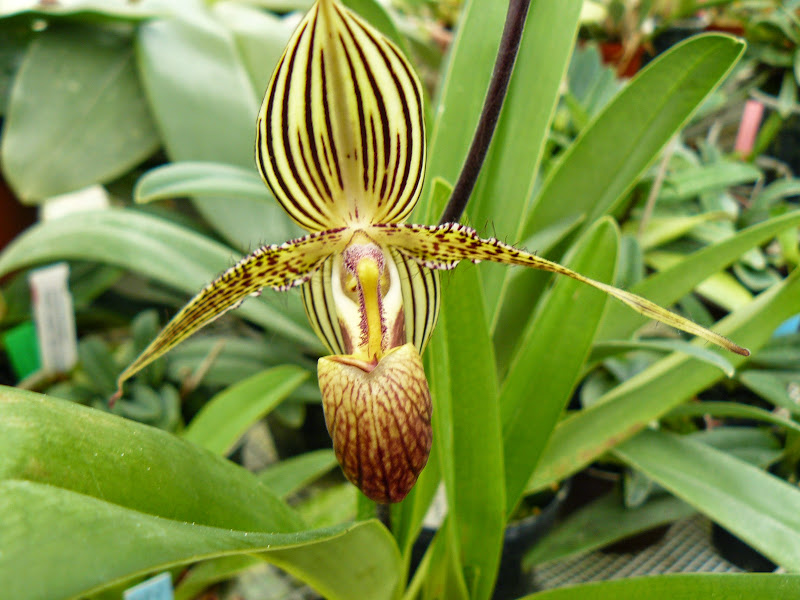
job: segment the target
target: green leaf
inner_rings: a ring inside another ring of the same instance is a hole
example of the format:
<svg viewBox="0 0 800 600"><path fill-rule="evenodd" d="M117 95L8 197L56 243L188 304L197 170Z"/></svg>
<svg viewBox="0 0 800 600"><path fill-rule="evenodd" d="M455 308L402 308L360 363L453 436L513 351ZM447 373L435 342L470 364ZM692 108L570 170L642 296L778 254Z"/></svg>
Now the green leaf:
<svg viewBox="0 0 800 600"><path fill-rule="evenodd" d="M25 480L90 496L139 512L165 518L210 526L248 531L283 532L298 531L301 521L286 505L259 483L253 475L227 461L163 431L65 401L0 386L0 481L10 479Z"/></svg>
<svg viewBox="0 0 800 600"><path fill-rule="evenodd" d="M627 341L615 341L601 342L593 345L591 354L588 362L597 362L622 353L641 350L663 352L683 352L717 367L728 377L734 377L735 370L729 360L724 356L708 348L681 340L641 340Z"/></svg>
<svg viewBox="0 0 800 600"><path fill-rule="evenodd" d="M285 497L299 490L336 466L337 462L334 452L328 449L323 449L282 460L258 474L259 480L275 494L281 497Z"/></svg>
<svg viewBox="0 0 800 600"><path fill-rule="evenodd" d="M488 0L474 0L465 4L440 77L439 92L433 113L436 117L428 133L428 161L425 182L418 207L412 215L410 222L430 223L436 220L444 205L445 197L440 205L434 205L431 198L432 186L437 177L449 182L456 181L471 142L474 131L477 125L490 79L503 27L506 10L505 3Z"/></svg>
<svg viewBox="0 0 800 600"><path fill-rule="evenodd" d="M675 353L659 361L602 396L596 404L561 421L554 431L528 489L540 489L552 482L562 480L619 443L635 434L652 421L715 382L721 375L718 368L683 354ZM765 344L776 327L796 311L796 299L800 291L800 271L796 270L785 280L759 295L751 304L733 313L718 323L715 330L755 350ZM730 361L735 369L747 359L731 354Z"/></svg>
<svg viewBox="0 0 800 600"><path fill-rule="evenodd" d="M298 226L294 224L276 201L259 176L251 169L217 163L185 161L166 165L149 171L139 179L134 190L134 200L138 203L146 203L158 200L180 197L189 197L198 198L211 197L223 207L230 199L241 199L260 202L269 214L269 218L262 222L259 242L280 244L289 239L300 237L303 232Z"/></svg>
<svg viewBox="0 0 800 600"><path fill-rule="evenodd" d="M97 261L128 269L189 294L194 294L236 260L236 253L229 248L192 231L136 210L108 210L70 215L57 220L44 222L28 230L5 249L0 258L0 273L4 274L29 266L55 260L73 259ZM309 328L301 307L296 303L293 311L279 294L268 293L253 301L246 302L239 310L239 314L252 321L318 352L322 351L321 344Z"/></svg>
<svg viewBox="0 0 800 600"><path fill-rule="evenodd" d="M1 148L4 172L20 199L28 203L36 203L51 196L68 192L99 182L106 182L122 174L154 152L160 143L136 71L130 38L106 30L76 26L53 25L35 37L16 76L8 104Z"/></svg>
<svg viewBox="0 0 800 600"><path fill-rule="evenodd" d="M645 250L651 249L677 239L689 232L698 225L711 221L730 218L727 213L720 211L715 211L691 216L657 217L650 220L647 224L643 233L638 239ZM626 233L632 233L632 229L639 226L639 221L630 221L630 226L626 228Z"/></svg>
<svg viewBox="0 0 800 600"><path fill-rule="evenodd" d="M545 562L560 560L579 554L590 552L619 540L680 519L688 517L697 511L681 500L670 496L664 496L649 500L643 505L633 508L626 507L621 497L613 492L605 495L570 515L536 544L524 557L523 562L526 569Z"/></svg>
<svg viewBox="0 0 800 600"><path fill-rule="evenodd" d="M211 161L248 168L255 173L253 151L255 140L255 121L263 89L255 90L246 71L233 34L204 10L192 9L172 18L151 21L138 28L137 40L137 60L143 84L168 155L174 161ZM271 212L263 203L239 198L219 199L202 197L194 200L195 205L206 220L221 232L230 243L243 250L262 237L261 223L268 222Z"/></svg>
<svg viewBox="0 0 800 600"><path fill-rule="evenodd" d="M491 223L499 238L509 235L519 241L528 210L549 128L559 97L559 92L574 44L582 0L572 0L553 2L546 0L534 0L530 6L525 28L513 74L494 137L468 210L470 222L478 224ZM486 265L482 270L490 316L493 320L501 285L505 274L505 266Z"/></svg>
<svg viewBox="0 0 800 600"><path fill-rule="evenodd" d="M644 431L614 449L615 455L632 465L742 539L784 568L794 571L800 569L800 492L797 488L726 453L692 440L664 432Z"/></svg>
<svg viewBox="0 0 800 600"><path fill-rule="evenodd" d="M458 557L473 598L489 598L495 582L505 526L505 488L503 474L503 453L496 376L479 275L474 265L466 264L460 266L442 286L448 292L443 295L437 330L431 342L431 390L435 405L434 434L440 457L447 494L449 515L452 520L452 538L460 552Z"/></svg>
<svg viewBox="0 0 800 600"><path fill-rule="evenodd" d="M246 70L257 99L265 92L270 78L297 23L292 17L286 18L260 9L249 4L234 2L215 2L210 7L211 13L232 33L241 62Z"/></svg>
<svg viewBox="0 0 800 600"><path fill-rule="evenodd" d="M696 285L696 291L716 304L728 310L732 310L745 305L751 301L753 296L751 292L727 271L718 271ZM647 265L659 271L666 270L679 265L686 259L685 255L663 251L650 251L645 258Z"/></svg>
<svg viewBox="0 0 800 600"><path fill-rule="evenodd" d="M506 472L506 508L509 515L520 498L553 429L573 392L605 307L607 295L571 279L561 278L541 301L535 316L529 323L503 384L500 399L504 439L504 461ZM595 280L613 282L619 233L610 219L602 219L580 239L568 263L569 267Z"/></svg>
<svg viewBox="0 0 800 600"><path fill-rule="evenodd" d="M4 592L14 599L78 599L132 577L199 560L237 554L257 554L309 584L328 599L368 598L390 599L398 582L400 559L391 536L377 521L339 526L324 530L286 534L240 531L228 528L217 528L157 517L67 490L25 481L0 482L0 534L4 541L4 552L0 560L0 578L4 583Z"/></svg>
<svg viewBox="0 0 800 600"><path fill-rule="evenodd" d="M788 371L750 370L741 374L739 380L748 388L775 406L789 410L796 418L800 413L800 371Z"/></svg>
<svg viewBox="0 0 800 600"><path fill-rule="evenodd" d="M242 435L257 421L267 414L309 377L309 373L298 367L289 365L270 369L257 374L222 391L209 400L192 420L184 432L184 438L217 454L224 455L231 451Z"/></svg>
<svg viewBox="0 0 800 600"><path fill-rule="evenodd" d="M712 598L716 600L772 600L795 595L800 585L800 575L752 574L708 574L674 574L591 583L541 592L524 598L532 600L584 600L588 598L595 600L691 600L701 598Z"/></svg>
<svg viewBox="0 0 800 600"><path fill-rule="evenodd" d="M745 229L728 239L693 253L674 265L647 278L630 289L631 292L645 297L663 306L669 306L692 291L696 286L714 274L732 263L749 249L767 242L780 232L800 224L800 211L795 211ZM628 338L647 320L623 307L612 304L609 308L598 337L603 340Z"/></svg>
<svg viewBox="0 0 800 600"><path fill-rule="evenodd" d="M525 229L525 238L537 230L554 224L577 213L588 213L587 223L591 223L614 206L634 184L645 170L657 157L660 151L726 75L744 51L744 43L739 39L724 35L713 34L694 37L670 49L637 75L592 122L568 150L557 166L549 175L536 199Z"/></svg>
<svg viewBox="0 0 800 600"><path fill-rule="evenodd" d="M275 202L274 198L258 175L252 170L232 165L210 162L185 161L165 165L151 170L139 179L134 190L134 200L138 203L143 203L185 196L222 196L241 198L262 202Z"/></svg>
<svg viewBox="0 0 800 600"><path fill-rule="evenodd" d="M630 190L668 142L730 70L745 48L742 41L723 35L706 35L693 38L672 48L641 71L591 122L550 171L536 196L519 239L527 239L538 230L573 221L578 216L585 216L582 230L611 210ZM527 273L517 277L507 272L499 299L503 332L510 336L523 329L528 314L518 308L530 303L540 288L543 277Z"/></svg>
<svg viewBox="0 0 800 600"><path fill-rule="evenodd" d="M659 203L669 203L694 198L704 193L758 180L763 176L762 171L751 163L728 161L722 161L713 164L695 166L683 169L666 179L658 198Z"/></svg>
<svg viewBox="0 0 800 600"><path fill-rule="evenodd" d="M757 420L783 427L800 433L800 423L760 408L735 402L722 402L704 401L681 405L675 408L666 415L667 418L678 417L697 417L708 415L719 417L732 417Z"/></svg>
<svg viewBox="0 0 800 600"><path fill-rule="evenodd" d="M257 556L237 554L205 561L192 567L187 574L181 577L174 590L174 600L195 600L205 590L213 584L224 582L245 570L254 567L263 563L263 559Z"/></svg>

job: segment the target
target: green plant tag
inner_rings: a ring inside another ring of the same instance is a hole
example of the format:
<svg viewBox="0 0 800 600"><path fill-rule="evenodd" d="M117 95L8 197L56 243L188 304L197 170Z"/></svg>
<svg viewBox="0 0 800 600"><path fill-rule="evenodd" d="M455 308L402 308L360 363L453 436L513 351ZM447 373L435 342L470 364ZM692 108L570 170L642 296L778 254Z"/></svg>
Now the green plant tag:
<svg viewBox="0 0 800 600"><path fill-rule="evenodd" d="M174 599L171 575L167 572L165 572L146 580L126 590L123 595L124 600L172 600Z"/></svg>
<svg viewBox="0 0 800 600"><path fill-rule="evenodd" d="M3 334L3 341L14 373L19 380L23 379L38 370L40 366L38 347L35 327L33 322L28 321L17 326Z"/></svg>

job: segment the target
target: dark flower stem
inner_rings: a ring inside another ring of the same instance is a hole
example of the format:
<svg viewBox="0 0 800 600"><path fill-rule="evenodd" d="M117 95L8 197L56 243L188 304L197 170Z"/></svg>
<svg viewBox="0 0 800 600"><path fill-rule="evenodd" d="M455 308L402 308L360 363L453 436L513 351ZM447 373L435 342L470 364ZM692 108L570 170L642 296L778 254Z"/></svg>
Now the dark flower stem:
<svg viewBox="0 0 800 600"><path fill-rule="evenodd" d="M375 504L376 510L376 516L385 527L390 531L392 531L391 526L391 515L390 504L377 503Z"/></svg>
<svg viewBox="0 0 800 600"><path fill-rule="evenodd" d="M465 210L483 163L501 111L518 51L525 22L531 0L510 0L504 28L492 76L480 118L468 154L450 198L441 216L439 223L458 222Z"/></svg>

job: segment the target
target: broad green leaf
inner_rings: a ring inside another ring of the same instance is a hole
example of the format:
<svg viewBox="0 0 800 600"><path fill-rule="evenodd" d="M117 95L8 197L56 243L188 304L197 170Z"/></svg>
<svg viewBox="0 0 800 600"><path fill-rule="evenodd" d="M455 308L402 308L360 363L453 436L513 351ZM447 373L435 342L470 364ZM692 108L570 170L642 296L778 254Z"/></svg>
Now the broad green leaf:
<svg viewBox="0 0 800 600"><path fill-rule="evenodd" d="M306 359L299 351L297 345L277 339L248 338L232 335L216 335L212 334L192 337L175 348L167 355L167 372L172 379L181 380L195 372L203 365L204 373L201 383L211 386L228 386L247 378L269 367L290 363L301 365L312 371L315 366L315 361ZM147 345L155 337L147 337ZM206 363L213 358L211 365Z"/></svg>
<svg viewBox="0 0 800 600"><path fill-rule="evenodd" d="M122 0L71 0L54 4L46 4L36 0L23 0L4 6L0 11L0 15L4 18L24 14L44 18L54 18L63 17L85 22L105 22L131 21L135 22L160 16L164 13L148 3L135 4Z"/></svg>
<svg viewBox="0 0 800 600"><path fill-rule="evenodd" d="M139 179L134 190L134 200L138 203L143 203L186 196L221 196L241 198L268 203L275 203L274 198L255 171L237 166L211 162L200 162L186 161L168 164L151 170Z"/></svg>
<svg viewBox="0 0 800 600"><path fill-rule="evenodd" d="M642 429L649 423L712 384L721 377L720 369L683 354L674 353L608 392L594 405L561 421L555 429L528 489L540 489L553 482L561 480ZM766 343L775 327L796 311L796 299L800 291L800 271L794 271L788 278L757 297L751 304L736 311L718 323L717 331L754 350ZM728 358L735 369L747 359L731 353Z"/></svg>
<svg viewBox="0 0 800 600"><path fill-rule="evenodd" d="M681 340L665 340L652 340L614 341L602 342L594 344L589 359L589 363L595 363L602 360L625 352L641 350L663 352L683 352L717 367L728 377L734 377L735 370L728 359L724 356L708 348L700 346Z"/></svg>
<svg viewBox="0 0 800 600"><path fill-rule="evenodd" d="M627 508L619 494L613 492L605 495L568 516L535 545L524 557L524 566L528 568L545 562L561 560L571 556L596 550L621 539L689 516L695 513L695 509L679 499L669 496L663 496L649 500L643 506Z"/></svg>
<svg viewBox="0 0 800 600"><path fill-rule="evenodd" d="M680 170L666 179L658 198L659 203L667 203L694 198L704 193L758 180L763 176L762 171L754 165L744 162L722 161L712 164L695 166Z"/></svg>
<svg viewBox="0 0 800 600"><path fill-rule="evenodd" d="M663 306L669 306L690 292L699 284L715 273L728 266L749 249L766 243L781 231L800 225L800 211L793 212L747 228L728 239L693 253L671 267L653 275L632 287L629 291L643 296ZM634 313L611 303L598 336L600 340L621 339L629 337L647 320Z"/></svg>
<svg viewBox="0 0 800 600"><path fill-rule="evenodd" d="M800 371L787 371L749 370L740 375L739 380L748 388L775 406L789 410L795 417L800 415Z"/></svg>
<svg viewBox="0 0 800 600"><path fill-rule="evenodd" d="M527 239L538 230L571 221L578 215L585 216L583 229L609 211L624 197L668 142L727 73L744 50L744 43L733 38L721 35L698 36L676 46L648 65L596 116L550 171L534 201L519 239ZM507 271L498 302L502 304L498 318L504 337L522 330L526 314L518 308L531 302L542 285L542 276L527 274L517 277Z"/></svg>
<svg viewBox="0 0 800 600"><path fill-rule="evenodd" d="M712 598L716 600L774 600L778 598L790 598L797 594L800 589L800 575L752 574L707 574L674 574L590 583L576 586L545 591L524 598L528 600L584 600L588 598L595 600L694 600L701 598Z"/></svg>
<svg viewBox="0 0 800 600"><path fill-rule="evenodd" d="M506 472L506 510L509 515L521 496L545 445L573 392L605 307L607 295L567 278L561 278L542 300L535 317L530 321L501 388L500 405L503 425L504 461ZM594 280L613 282L619 233L609 219L603 219L580 239L567 265Z"/></svg>
<svg viewBox="0 0 800 600"><path fill-rule="evenodd" d="M440 205L433 205L431 195L433 182L440 177L449 182L456 181L471 142L484 101L503 28L507 4L493 0L471 0L466 2L461 14L440 79L438 96L434 104L434 122L428 132L428 160L426 180L417 209L412 214L410 222L427 223L435 222L444 207L445 197Z"/></svg>
<svg viewBox="0 0 800 600"><path fill-rule="evenodd" d="M35 36L17 73L8 104L2 140L3 171L19 198L28 203L37 203L51 196L65 193L99 182L106 182L124 173L155 151L159 141L136 71L131 38L105 30L74 25L54 25Z"/></svg>
<svg viewBox="0 0 800 600"><path fill-rule="evenodd" d="M0 257L0 274L6 274L19 269L50 261L69 259L99 261L128 269L189 294L194 294L236 260L236 253L229 248L199 234L155 217L131 210L105 210L71 215L56 220L44 222L28 230L7 247ZM242 316L270 330L320 353L322 346L309 327L298 301L288 304L280 294L266 293L259 298L245 303L239 310Z"/></svg>
<svg viewBox="0 0 800 600"><path fill-rule="evenodd" d="M298 367L286 365L281 367L276 367L255 375L224 390L209 400L192 420L182 435L188 440L217 454L223 455L229 453L247 429L271 411L304 381L309 377L309 372Z"/></svg>
<svg viewBox="0 0 800 600"><path fill-rule="evenodd" d="M497 385L491 341L488 334L483 296L478 272L474 265L461 265L442 286L448 292L443 295L437 330L431 342L431 389L434 402L434 445L438 447L447 494L453 541L457 544L458 557L473 598L489 598L494 585L502 545L505 522L505 487L503 475L503 454Z"/></svg>
<svg viewBox="0 0 800 600"><path fill-rule="evenodd" d="M251 169L217 163L195 162L188 161L169 164L149 171L139 179L134 190L134 200L139 203L182 197L202 198L209 197L224 207L230 199L240 199L261 202L269 217L260 224L260 237L256 240L261 243L279 243L302 236L302 230L296 226L282 209L258 175Z"/></svg>
<svg viewBox="0 0 800 600"><path fill-rule="evenodd" d="M667 418L688 416L687 417L710 415L718 417L733 417L756 420L780 426L800 433L800 424L793 420L782 417L775 413L757 407L734 402L708 401L685 404L677 407L667 414Z"/></svg>
<svg viewBox="0 0 800 600"><path fill-rule="evenodd" d="M727 271L718 271L696 285L696 289L698 293L729 311L745 305L751 301L753 296L751 292ZM651 251L645 257L646 263L652 268L661 271L680 264L686 259L685 255L663 251Z"/></svg>
<svg viewBox="0 0 800 600"><path fill-rule="evenodd" d="M614 449L615 455L632 465L742 539L778 564L791 571L800 570L800 492L797 487L779 479L726 453L692 440L668 433L653 431L644 431Z"/></svg>
<svg viewBox="0 0 800 600"><path fill-rule="evenodd" d="M697 226L705 222L723 219L730 219L726 212L716 211L690 216L657 217L650 220L647 224L643 233L638 239L644 249L648 250L677 239L689 232ZM630 221L625 233L631 233L639 225L639 221Z"/></svg>
<svg viewBox="0 0 800 600"><path fill-rule="evenodd" d="M390 534L376 521L345 525L322 530L287 534L257 532L204 526L189 522L161 518L74 492L28 481L5 481L0 484L0 536L4 541L4 551L0 559L0 578L4 583L4 594L19 600L43 600L78 599L130 578L174 566L222 556L257 554L309 584L326 597L332 599L372 598L390 600L398 583L400 559Z"/></svg>
<svg viewBox="0 0 800 600"><path fill-rule="evenodd" d="M247 73L257 99L264 93L271 76L297 23L293 15L281 17L273 13L261 10L249 4L229 1L218 1L209 6L214 18L218 20L232 33L241 62Z"/></svg>
<svg viewBox="0 0 800 600"><path fill-rule="evenodd" d="M253 153L255 134L255 121L263 90L253 87L232 33L203 10L196 8L171 18L151 21L138 28L137 39L137 61L143 84L168 155L174 161L212 161L248 168L255 172ZM250 200L229 198L195 198L194 202L201 214L241 251L261 239L261 225L269 219L271 212L262 203Z"/></svg>
<svg viewBox="0 0 800 600"><path fill-rule="evenodd" d="M174 591L174 600L195 600L202 592L213 584L220 583L232 578L246 569L254 567L263 563L263 559L256 556L244 554L233 555L205 561L192 567L187 574L182 576Z"/></svg>
<svg viewBox="0 0 800 600"><path fill-rule="evenodd" d="M328 449L321 449L287 459L282 460L266 469L258 474L258 479L275 494L281 497L285 497L293 493L338 465L333 451Z"/></svg>
<svg viewBox="0 0 800 600"><path fill-rule="evenodd" d="M694 37L670 49L638 74L592 122L569 149L544 183L528 218L523 237L531 235L535 230L555 224L574 214L588 213L587 223L591 223L614 206L633 185L644 171L657 157L661 150L729 71L744 51L744 42L726 35L712 34Z"/></svg>
<svg viewBox="0 0 800 600"><path fill-rule="evenodd" d="M395 24L382 4L376 0L342 0L346 6L368 22L400 48L404 55L409 56L408 48L405 39L398 30Z"/></svg>
<svg viewBox="0 0 800 600"><path fill-rule="evenodd" d="M500 238L510 235L519 241L537 176L539 164L551 121L559 96L559 92L574 44L582 0L554 2L547 0L534 0L530 6L525 29L507 94L490 149L468 211L470 222L477 224L491 223ZM493 321L501 284L505 275L505 267L488 265L481 269L490 317Z"/></svg>
<svg viewBox="0 0 800 600"><path fill-rule="evenodd" d="M248 531L283 532L297 531L302 526L299 518L282 502L258 482L253 475L227 461L163 431L65 401L0 386L0 480L19 479L94 497L141 513L203 525Z"/></svg>

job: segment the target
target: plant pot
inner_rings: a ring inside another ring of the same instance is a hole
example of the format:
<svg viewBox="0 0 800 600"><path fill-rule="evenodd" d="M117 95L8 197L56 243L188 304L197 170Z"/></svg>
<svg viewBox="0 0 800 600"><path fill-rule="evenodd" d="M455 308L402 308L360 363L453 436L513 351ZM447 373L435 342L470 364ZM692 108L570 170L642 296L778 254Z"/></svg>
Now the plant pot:
<svg viewBox="0 0 800 600"><path fill-rule="evenodd" d="M776 564L729 531L716 523L712 523L711 539L714 546L720 555L728 561L744 570L752 572L771 572L778 568Z"/></svg>
<svg viewBox="0 0 800 600"><path fill-rule="evenodd" d="M623 469L615 465L609 465L593 464L574 476L571 481L571 490L564 507L565 514L569 514L596 500L600 497L612 492L616 487L620 486L623 475ZM634 553L639 552L661 541L668 531L671 524L664 524L621 539L599 549L605 553Z"/></svg>
<svg viewBox="0 0 800 600"><path fill-rule="evenodd" d="M511 522L506 528L498 575L492 600L511 600L531 591L530 578L526 577L522 567L522 559L529 549L551 529L560 513L569 492L570 485L567 481L556 492L547 491L534 494L523 499L522 509L533 513ZM412 549L410 568L411 576L415 572L438 529L430 527L423 527Z"/></svg>

